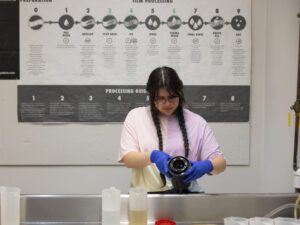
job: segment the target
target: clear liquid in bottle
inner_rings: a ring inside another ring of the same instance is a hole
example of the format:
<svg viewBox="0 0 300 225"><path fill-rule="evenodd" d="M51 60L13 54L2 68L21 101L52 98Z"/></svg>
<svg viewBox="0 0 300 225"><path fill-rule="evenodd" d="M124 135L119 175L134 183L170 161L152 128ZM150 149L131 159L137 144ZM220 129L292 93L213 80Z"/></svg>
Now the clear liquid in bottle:
<svg viewBox="0 0 300 225"><path fill-rule="evenodd" d="M102 225L120 225L120 211L108 211L104 210L103 212L102 210Z"/></svg>
<svg viewBox="0 0 300 225"><path fill-rule="evenodd" d="M121 206L120 197L120 190L117 189L113 187L110 188L102 190L102 225L120 225L120 204Z"/></svg>

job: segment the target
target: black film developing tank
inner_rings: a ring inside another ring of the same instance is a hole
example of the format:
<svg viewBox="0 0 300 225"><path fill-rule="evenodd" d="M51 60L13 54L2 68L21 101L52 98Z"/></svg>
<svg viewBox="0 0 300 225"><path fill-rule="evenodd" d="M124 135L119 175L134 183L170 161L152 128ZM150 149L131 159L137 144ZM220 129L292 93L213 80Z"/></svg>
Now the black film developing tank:
<svg viewBox="0 0 300 225"><path fill-rule="evenodd" d="M168 163L168 166L169 172L172 177L172 182L174 190L177 193L187 193L189 184L184 184L183 179L184 181L185 174L187 170L191 167L190 161L186 158L182 156L178 156L171 158Z"/></svg>

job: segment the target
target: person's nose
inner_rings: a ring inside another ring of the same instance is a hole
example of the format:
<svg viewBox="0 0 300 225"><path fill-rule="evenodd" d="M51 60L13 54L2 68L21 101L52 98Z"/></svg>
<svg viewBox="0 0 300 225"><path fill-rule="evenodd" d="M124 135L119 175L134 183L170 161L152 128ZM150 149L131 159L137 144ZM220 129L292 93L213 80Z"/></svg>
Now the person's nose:
<svg viewBox="0 0 300 225"><path fill-rule="evenodd" d="M167 97L165 100L165 105L168 106L172 103L170 101Z"/></svg>

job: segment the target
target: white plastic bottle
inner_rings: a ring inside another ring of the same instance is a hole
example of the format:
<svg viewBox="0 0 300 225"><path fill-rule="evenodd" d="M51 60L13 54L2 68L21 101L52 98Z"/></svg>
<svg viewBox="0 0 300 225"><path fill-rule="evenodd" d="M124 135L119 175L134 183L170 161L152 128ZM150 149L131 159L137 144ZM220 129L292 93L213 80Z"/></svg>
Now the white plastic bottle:
<svg viewBox="0 0 300 225"><path fill-rule="evenodd" d="M2 186L1 189L1 225L19 225L20 223L20 188L14 187L6 187Z"/></svg>
<svg viewBox="0 0 300 225"><path fill-rule="evenodd" d="M115 188L116 187L112 187L107 189L102 190L102 225L120 225L120 212L121 206L120 195L121 191Z"/></svg>
<svg viewBox="0 0 300 225"><path fill-rule="evenodd" d="M147 194L146 190L141 187L134 187L129 189L129 225L147 225L147 211L148 207L147 206Z"/></svg>

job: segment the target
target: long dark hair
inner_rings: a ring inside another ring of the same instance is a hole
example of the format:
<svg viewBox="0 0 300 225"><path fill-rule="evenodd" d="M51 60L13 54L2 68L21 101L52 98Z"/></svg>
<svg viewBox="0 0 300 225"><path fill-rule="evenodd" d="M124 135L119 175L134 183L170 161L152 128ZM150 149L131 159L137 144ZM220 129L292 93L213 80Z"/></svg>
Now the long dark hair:
<svg viewBox="0 0 300 225"><path fill-rule="evenodd" d="M150 75L147 82L146 89L149 94L150 100L150 105L152 118L156 129L159 142L159 150L163 152L163 141L160 122L159 117L159 113L155 105L155 101L158 94L159 88L165 88L170 94L179 96L179 103L175 113L178 120L179 126L181 130L184 144L185 152L185 157L188 157L189 153L189 143L188 138L183 111L183 106L185 101L184 97L183 88L183 84L176 71L170 67L162 66L164 67L159 67L153 70ZM165 177L161 175L163 180L165 187Z"/></svg>

